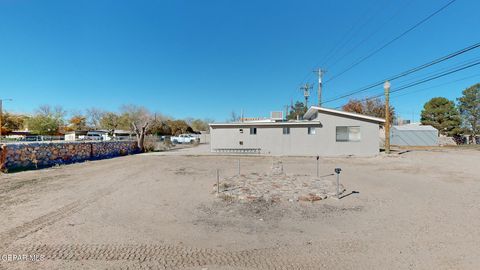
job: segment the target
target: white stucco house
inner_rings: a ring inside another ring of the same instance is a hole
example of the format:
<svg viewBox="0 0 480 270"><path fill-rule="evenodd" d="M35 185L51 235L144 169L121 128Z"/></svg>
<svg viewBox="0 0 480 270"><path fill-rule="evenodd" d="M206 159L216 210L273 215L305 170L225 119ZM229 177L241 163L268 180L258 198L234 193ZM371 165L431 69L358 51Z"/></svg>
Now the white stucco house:
<svg viewBox="0 0 480 270"><path fill-rule="evenodd" d="M269 119L257 121L248 121L229 123L216 123L210 124L211 144L211 152L250 152L271 155L310 156L373 156L379 154L379 127L385 123L385 119L320 107L311 106L302 120L286 121L282 119Z"/></svg>

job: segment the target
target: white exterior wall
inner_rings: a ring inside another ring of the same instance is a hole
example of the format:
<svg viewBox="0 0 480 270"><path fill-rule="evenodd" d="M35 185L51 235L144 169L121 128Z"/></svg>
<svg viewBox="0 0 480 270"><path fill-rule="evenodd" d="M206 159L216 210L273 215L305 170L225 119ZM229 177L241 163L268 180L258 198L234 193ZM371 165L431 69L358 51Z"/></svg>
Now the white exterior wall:
<svg viewBox="0 0 480 270"><path fill-rule="evenodd" d="M250 127L256 126L218 127L214 126L210 128L211 138L211 146L212 152L219 148L260 148L262 154L278 155L319 156L343 156L347 155L364 156L373 156L379 154L379 140L378 131L379 127L378 123L364 121L346 117L324 113L319 113L316 119L320 121L321 125L315 126L316 130L316 135L309 135L307 126L280 125L274 126L257 126L257 135L250 135ZM336 142L336 126L356 126L360 127L361 140L357 142ZM290 135L283 135L282 127L290 126ZM243 134L238 130L243 127ZM238 144L243 140L243 145Z"/></svg>

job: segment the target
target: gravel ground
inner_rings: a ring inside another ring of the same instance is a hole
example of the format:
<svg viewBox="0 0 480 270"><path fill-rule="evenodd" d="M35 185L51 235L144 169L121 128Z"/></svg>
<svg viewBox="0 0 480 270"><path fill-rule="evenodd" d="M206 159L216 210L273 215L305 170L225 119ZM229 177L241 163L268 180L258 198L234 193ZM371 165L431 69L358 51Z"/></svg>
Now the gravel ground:
<svg viewBox="0 0 480 270"><path fill-rule="evenodd" d="M331 174L335 167L342 167L341 181L346 190L340 200L331 198L313 202L270 202L264 201L242 202L221 200L211 193L216 180L216 168L224 177L237 174L237 156L199 155L204 146L176 151L131 156L59 167L50 169L0 175L0 269L268 269L477 269L480 262L480 150L455 148L415 151L371 158L324 158L320 160L320 174ZM281 159L286 174L316 174L315 159L296 157L281 158L241 156L242 172L261 174L270 172L273 160ZM5 261L7 254L38 256L38 261Z"/></svg>

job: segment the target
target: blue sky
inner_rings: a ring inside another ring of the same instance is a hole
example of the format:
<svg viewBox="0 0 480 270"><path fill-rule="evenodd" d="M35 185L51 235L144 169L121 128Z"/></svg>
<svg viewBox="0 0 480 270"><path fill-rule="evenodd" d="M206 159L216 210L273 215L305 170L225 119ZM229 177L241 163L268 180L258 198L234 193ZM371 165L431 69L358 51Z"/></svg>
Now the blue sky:
<svg viewBox="0 0 480 270"><path fill-rule="evenodd" d="M340 72L353 62L385 43L428 15L448 1L381 0L349 1L230 1L226 0L208 1L105 1L0 0L0 98L14 98L14 102L5 103L5 110L30 113L41 104L61 105L68 110L76 111L91 107L116 110L123 104L136 104L145 106L151 110L179 118L189 117L212 118L220 122L227 118L232 110L245 112L246 116L266 116L270 111L281 110L292 100L303 100L300 83L316 81L312 69L320 65L327 70L325 80ZM352 70L324 85L324 101L478 42L480 35L480 0L459 0L435 17ZM480 81L480 65L470 69L398 93L398 97L392 94L392 103L401 117L418 119L423 104L435 95L455 99L468 86ZM425 74L463 62L480 57L480 48L413 76L412 80ZM361 98L383 91L381 87L355 96ZM337 107L349 100L345 99L326 104L325 107ZM356 49L337 60L366 37L372 35ZM322 62L333 48L338 48L327 63ZM392 89L403 84L404 79L392 82Z"/></svg>

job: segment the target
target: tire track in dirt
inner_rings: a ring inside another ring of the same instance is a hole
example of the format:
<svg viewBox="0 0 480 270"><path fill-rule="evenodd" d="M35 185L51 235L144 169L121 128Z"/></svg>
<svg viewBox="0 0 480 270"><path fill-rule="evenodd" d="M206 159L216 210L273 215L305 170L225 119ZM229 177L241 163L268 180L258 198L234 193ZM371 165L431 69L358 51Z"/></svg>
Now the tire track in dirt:
<svg viewBox="0 0 480 270"><path fill-rule="evenodd" d="M0 252L4 251L9 246L18 239L24 238L31 234L39 231L46 227L51 225L62 219L80 211L100 199L116 191L122 187L119 184L134 178L138 173L133 173L128 175L124 175L121 179L115 181L106 187L99 189L84 199L77 200L39 217L24 223L22 225L15 227L0 234ZM137 168L141 171L143 168Z"/></svg>
<svg viewBox="0 0 480 270"><path fill-rule="evenodd" d="M317 269L320 262L317 256L311 256L311 254L306 254L309 256L300 256L290 249L271 248L236 251L229 251L201 248L167 245L116 245L106 244L100 245L78 244L62 244L58 245L42 245L20 246L16 247L18 254L38 254L44 256L45 260L81 261L90 260L109 262L124 262L121 267L113 268L114 269L179 269L189 267L198 267L211 265L228 267L244 267L258 269Z"/></svg>

